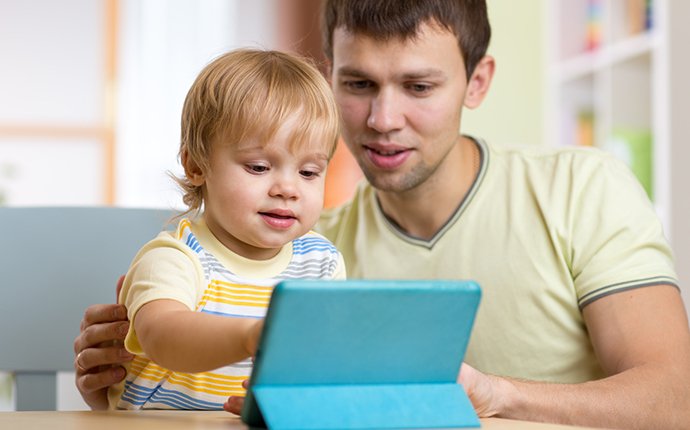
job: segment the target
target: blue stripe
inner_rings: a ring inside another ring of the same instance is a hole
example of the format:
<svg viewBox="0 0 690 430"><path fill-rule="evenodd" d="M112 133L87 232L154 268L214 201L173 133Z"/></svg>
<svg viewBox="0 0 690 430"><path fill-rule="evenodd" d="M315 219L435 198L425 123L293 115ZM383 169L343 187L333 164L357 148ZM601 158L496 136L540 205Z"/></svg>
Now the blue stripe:
<svg viewBox="0 0 690 430"><path fill-rule="evenodd" d="M194 251L198 253L202 248L199 244L197 240L194 235L190 232L186 242L186 245L192 249Z"/></svg>
<svg viewBox="0 0 690 430"><path fill-rule="evenodd" d="M222 403L210 402L197 399L185 394L167 389L162 389L151 398L151 402L173 405L185 406L191 409L222 409Z"/></svg>
<svg viewBox="0 0 690 430"><path fill-rule="evenodd" d="M134 406L141 408L146 403L161 403L179 409L195 409L218 410L222 409L222 403L211 402L199 400L182 393L158 387L160 389L144 387L127 381L126 385L126 389L121 399L129 403ZM144 393L137 395L134 393Z"/></svg>
<svg viewBox="0 0 690 430"><path fill-rule="evenodd" d="M331 242L319 237L310 237L306 238L302 237L303 238L298 238L293 241L293 243L297 246L302 246L316 244L323 244L333 246Z"/></svg>
<svg viewBox="0 0 690 430"><path fill-rule="evenodd" d="M324 244L312 244L314 245L293 247L294 252L295 251L302 251L319 250L323 251L325 250L332 251L336 251L335 247L326 245Z"/></svg>
<svg viewBox="0 0 690 430"><path fill-rule="evenodd" d="M199 312L215 315L246 318L254 318L256 319L265 318L261 316L241 315L239 314L234 314L218 312L203 309Z"/></svg>
<svg viewBox="0 0 690 430"><path fill-rule="evenodd" d="M293 249L293 253L299 255L303 255L308 254L315 251L327 251L331 254L336 254L339 252L333 247L311 247L313 248L309 248L303 249L295 248Z"/></svg>
<svg viewBox="0 0 690 430"><path fill-rule="evenodd" d="M156 391L158 387L154 388L149 388L138 385L128 381L126 383L125 391L120 399L127 401L133 405L140 407L147 402Z"/></svg>
<svg viewBox="0 0 690 430"><path fill-rule="evenodd" d="M298 238L293 241L293 246L301 247L305 246L320 245L325 245L333 247L335 246L330 242L326 240L318 238L314 239L306 239Z"/></svg>

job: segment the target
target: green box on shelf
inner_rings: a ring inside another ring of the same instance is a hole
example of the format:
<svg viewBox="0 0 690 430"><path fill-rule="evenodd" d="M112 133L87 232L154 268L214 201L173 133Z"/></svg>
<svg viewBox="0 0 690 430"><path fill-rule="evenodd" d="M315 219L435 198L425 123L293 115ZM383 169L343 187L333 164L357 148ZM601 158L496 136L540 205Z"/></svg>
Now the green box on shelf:
<svg viewBox="0 0 690 430"><path fill-rule="evenodd" d="M652 139L651 133L649 129L639 129L624 127L617 127L612 130L611 138L603 145L603 149L611 152L627 164L639 181L647 193L648 197L653 200L653 162Z"/></svg>

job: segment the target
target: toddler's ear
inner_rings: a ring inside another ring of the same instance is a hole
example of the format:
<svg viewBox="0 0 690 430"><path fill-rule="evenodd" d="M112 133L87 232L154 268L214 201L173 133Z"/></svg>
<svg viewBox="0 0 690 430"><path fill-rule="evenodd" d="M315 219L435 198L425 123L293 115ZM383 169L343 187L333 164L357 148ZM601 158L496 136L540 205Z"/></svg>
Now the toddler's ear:
<svg viewBox="0 0 690 430"><path fill-rule="evenodd" d="M182 162L185 172L187 178L190 183L195 186L202 186L205 181L205 176L203 171L189 156L187 151L184 151L181 158Z"/></svg>

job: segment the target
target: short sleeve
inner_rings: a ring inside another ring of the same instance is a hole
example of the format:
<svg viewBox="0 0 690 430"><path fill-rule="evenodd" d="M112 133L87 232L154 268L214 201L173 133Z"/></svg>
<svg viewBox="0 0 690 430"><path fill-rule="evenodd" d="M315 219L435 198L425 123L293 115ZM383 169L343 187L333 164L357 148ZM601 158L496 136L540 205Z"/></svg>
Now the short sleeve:
<svg viewBox="0 0 690 430"><path fill-rule="evenodd" d="M200 299L200 295L203 290L204 278L203 270L200 263L194 254L181 244L162 232L159 237L149 243L138 253L129 269L118 301L127 307L128 317L132 323L124 344L130 352L141 355L143 351L139 342L133 322L139 309L145 304L155 300L166 299L179 301L193 311L196 307Z"/></svg>
<svg viewBox="0 0 690 430"><path fill-rule="evenodd" d="M572 187L574 197L570 211L572 215L571 250L572 263L571 268L580 307L584 307L593 301L610 294L630 289L659 284L669 284L677 286L672 250L664 236L662 226L653 206L642 187L626 165L608 153L600 157L594 157L574 163L574 171L577 175Z"/></svg>

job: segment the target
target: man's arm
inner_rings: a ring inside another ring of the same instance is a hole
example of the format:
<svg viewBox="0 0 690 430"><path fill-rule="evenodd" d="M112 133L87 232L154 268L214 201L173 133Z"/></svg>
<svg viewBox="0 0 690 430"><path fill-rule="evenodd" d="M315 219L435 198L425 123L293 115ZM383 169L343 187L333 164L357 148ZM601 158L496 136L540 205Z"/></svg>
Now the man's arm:
<svg viewBox="0 0 690 430"><path fill-rule="evenodd" d="M587 305L582 311L596 353L609 378L578 384L559 384L525 381L485 375L466 365L462 368L458 381L463 384L480 417L496 416L515 419L599 427L652 429L687 428L690 422L690 334L686 312L679 292L674 286L656 285L613 294L599 299Z"/></svg>

